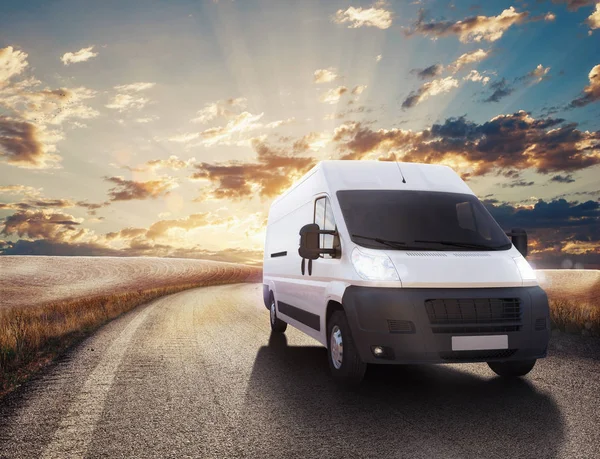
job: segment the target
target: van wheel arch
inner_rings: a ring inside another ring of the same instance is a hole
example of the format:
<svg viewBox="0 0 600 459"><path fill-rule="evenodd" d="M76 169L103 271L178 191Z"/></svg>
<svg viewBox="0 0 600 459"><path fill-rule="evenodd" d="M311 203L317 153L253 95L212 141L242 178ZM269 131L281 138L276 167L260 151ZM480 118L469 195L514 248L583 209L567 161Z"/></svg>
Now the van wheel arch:
<svg viewBox="0 0 600 459"><path fill-rule="evenodd" d="M329 330L328 329L329 322L331 317L335 311L340 311L345 312L343 305L339 302L334 300L329 300L327 305L325 319L325 330ZM327 341L329 338L329 336L327 336Z"/></svg>

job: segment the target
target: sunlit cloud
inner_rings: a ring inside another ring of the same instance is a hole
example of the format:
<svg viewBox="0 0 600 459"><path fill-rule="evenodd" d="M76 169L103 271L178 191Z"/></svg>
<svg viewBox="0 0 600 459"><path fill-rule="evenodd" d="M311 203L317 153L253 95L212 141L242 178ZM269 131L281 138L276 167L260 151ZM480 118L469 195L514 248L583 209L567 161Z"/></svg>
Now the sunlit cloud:
<svg viewBox="0 0 600 459"><path fill-rule="evenodd" d="M314 72L314 83L327 83L336 80L338 76L334 68L327 69L319 69Z"/></svg>
<svg viewBox="0 0 600 459"><path fill-rule="evenodd" d="M345 10L342 9L338 10L333 18L333 21L338 24L344 24L349 23L348 28L371 27L375 27L381 29L388 29L392 24L392 12L381 7L384 6L384 2L378 2L369 8L355 7L350 7Z"/></svg>
<svg viewBox="0 0 600 459"><path fill-rule="evenodd" d="M587 18L585 22L590 28L591 29L595 30L600 28L600 2L598 2L595 7L595 11Z"/></svg>
<svg viewBox="0 0 600 459"><path fill-rule="evenodd" d="M333 140L337 145L343 159L362 159L373 158L432 163L465 162L465 170L460 170L464 177L484 175L493 171L521 170L530 169L543 174L562 172L572 172L600 164L600 132L579 131L575 123L565 124L563 119L546 118L536 119L526 112L520 111L513 114L496 116L489 121L481 124L468 121L463 117L447 119L443 124L433 124L431 128L420 131L396 129L385 129L373 130L359 123L348 123L336 128Z"/></svg>
<svg viewBox="0 0 600 459"><path fill-rule="evenodd" d="M571 107L582 107L596 101L600 100L600 63L592 68L588 75L589 81L589 85L585 87L581 96L573 100L570 104Z"/></svg>
<svg viewBox="0 0 600 459"><path fill-rule="evenodd" d="M531 83L531 84L535 84L539 83L548 77L548 74L550 70L550 67L544 67L541 63L537 67L523 77L522 79Z"/></svg>
<svg viewBox="0 0 600 459"><path fill-rule="evenodd" d="M155 83L145 82L138 82L130 84L120 85L113 87L119 92L112 97L109 103L105 105L108 108L118 110L120 113L131 109L138 110L147 105L151 101L148 98L137 94L142 91L145 91L154 87Z"/></svg>
<svg viewBox="0 0 600 459"><path fill-rule="evenodd" d="M231 198L236 199L258 195L262 197L273 197L288 187L315 164L316 160L310 157L291 156L281 149L276 149L262 142L256 141L252 143L257 155L256 162L239 162L231 161L218 164L200 163L195 166L197 170L192 176L193 179L205 179L216 185L210 194L217 199Z"/></svg>
<svg viewBox="0 0 600 459"><path fill-rule="evenodd" d="M448 70L455 73L462 69L464 66L479 62L487 58L490 54L489 50L478 49L473 51L469 52L463 54L452 63L448 66Z"/></svg>
<svg viewBox="0 0 600 459"><path fill-rule="evenodd" d="M24 52L19 50L15 50L11 45L5 48L0 48L0 87L8 82L8 80L14 76L21 74L28 65L27 59L28 55Z"/></svg>
<svg viewBox="0 0 600 459"><path fill-rule="evenodd" d="M143 182L128 180L119 176L114 177L105 177L105 180L115 184L115 187L109 189L108 194L111 201L123 201L136 200L155 199L166 194L171 190L177 187L178 185L175 179L168 177L161 177L157 179Z"/></svg>
<svg viewBox="0 0 600 459"><path fill-rule="evenodd" d="M467 75L462 79L467 80L474 82L480 82L484 85L486 85L490 81L490 77L489 76L485 76L481 74L476 70L471 70L468 75Z"/></svg>
<svg viewBox="0 0 600 459"><path fill-rule="evenodd" d="M246 98L241 97L239 98L232 98L224 100L220 100L215 102L207 103L203 109L197 112L197 116L190 121L197 123L205 123L221 117L230 118L238 115L242 110L246 108L247 102Z"/></svg>
<svg viewBox="0 0 600 459"><path fill-rule="evenodd" d="M449 92L452 89L458 87L458 80L452 77L446 77L446 78L434 80L423 84L417 91L412 93L406 98L402 104L402 108L411 108L432 96Z"/></svg>
<svg viewBox="0 0 600 459"><path fill-rule="evenodd" d="M333 104L338 103L342 95L348 92L348 88L344 86L339 86L336 88L334 88L327 91L319 97L319 101L324 103Z"/></svg>
<svg viewBox="0 0 600 459"><path fill-rule="evenodd" d="M482 15L469 17L455 22L451 21L434 21L426 22L422 13L412 29L407 30L407 35L412 35L417 33L429 36L434 39L445 36L452 35L456 35L460 41L464 43L485 41L492 42L499 40L508 29L514 25L523 23L527 21L529 16L529 12L518 12L512 6L502 11L498 16L484 16Z"/></svg>
<svg viewBox="0 0 600 459"><path fill-rule="evenodd" d="M79 51L73 52L68 52L64 54L61 58L61 60L65 66L74 63L78 63L87 61L92 58L98 56L98 52L93 52L94 45L89 47L80 49Z"/></svg>

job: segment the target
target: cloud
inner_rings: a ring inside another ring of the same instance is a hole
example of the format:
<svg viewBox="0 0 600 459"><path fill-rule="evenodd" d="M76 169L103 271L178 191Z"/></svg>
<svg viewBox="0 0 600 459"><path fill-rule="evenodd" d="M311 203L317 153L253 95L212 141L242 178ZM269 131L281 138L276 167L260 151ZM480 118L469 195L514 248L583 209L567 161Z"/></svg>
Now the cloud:
<svg viewBox="0 0 600 459"><path fill-rule="evenodd" d="M150 100L147 98L137 94L142 91L145 91L154 87L155 83L145 82L138 82L129 84L114 86L118 93L112 97L109 103L105 105L105 107L123 112L131 109L138 110L147 105Z"/></svg>
<svg viewBox="0 0 600 459"><path fill-rule="evenodd" d="M138 82L134 83L116 86L113 88L120 92L138 92L147 90L153 88L155 85L155 83L149 82Z"/></svg>
<svg viewBox="0 0 600 459"><path fill-rule="evenodd" d="M570 104L571 108L578 107L582 107L591 103L600 100L600 63L591 69L588 76L590 84L584 88L583 93L581 96L573 100Z"/></svg>
<svg viewBox="0 0 600 459"><path fill-rule="evenodd" d="M206 123L219 117L230 118L239 115L240 111L246 108L247 104L247 99L242 97L238 98L232 98L224 100L219 100L215 102L207 103L203 109L197 112L197 117L191 120L192 122L199 123Z"/></svg>
<svg viewBox="0 0 600 459"><path fill-rule="evenodd" d="M513 93L515 89L509 84L505 78L501 78L503 79L497 81L490 84L490 89L492 92L483 102L499 102L503 98Z"/></svg>
<svg viewBox="0 0 600 459"><path fill-rule="evenodd" d="M596 255L593 259L596 264L600 263L600 254L597 249L600 238L600 205L599 201L571 202L561 199L556 199L548 202L540 199L533 205L515 205L508 203L497 204L483 201L485 206L502 228L507 229L518 227L528 228L531 250L531 259L536 262L551 259L555 256L559 256L564 260L568 255L586 253L579 247L596 247L588 253Z"/></svg>
<svg viewBox="0 0 600 459"><path fill-rule="evenodd" d="M411 108L429 98L429 97L448 92L452 89L458 87L458 80L452 77L446 77L446 78L434 80L423 84L417 91L410 94L404 101L402 105L403 108Z"/></svg>
<svg viewBox="0 0 600 459"><path fill-rule="evenodd" d="M0 48L0 87L7 83L12 77L21 74L28 65L27 59L28 55L22 51L16 50L11 46L4 48Z"/></svg>
<svg viewBox="0 0 600 459"><path fill-rule="evenodd" d="M31 186L19 185L0 185L0 194L5 194L14 195L21 194L30 197L35 197L39 196L41 192L41 188L35 188Z"/></svg>
<svg viewBox="0 0 600 459"><path fill-rule="evenodd" d="M551 1L555 4L566 4L569 11L575 11L582 7L586 6L590 6L594 4L598 0L553 0Z"/></svg>
<svg viewBox="0 0 600 459"><path fill-rule="evenodd" d="M585 22L590 28L591 29L599 29L600 27L600 2L598 2L595 7L595 11L587 18Z"/></svg>
<svg viewBox="0 0 600 459"><path fill-rule="evenodd" d="M423 12L420 13L419 18L413 28L407 31L407 35L412 35L418 33L435 38L451 35L457 35L460 41L464 43L485 41L492 42L496 41L501 38L505 31L515 24L519 24L525 22L528 18L529 12L518 12L512 6L502 11L498 16L472 16L456 22L450 21L438 21L424 22L424 17Z"/></svg>
<svg viewBox="0 0 600 459"><path fill-rule="evenodd" d="M443 124L434 124L428 129L416 131L398 129L384 130L373 130L360 123L349 123L336 128L333 139L342 159L359 159L374 158L429 163L448 164L467 176L480 176L495 171L520 170L531 169L543 174L572 172L600 164L600 132L579 131L576 123L565 123L564 119L548 118L535 119L524 110L511 114L497 116L481 124L468 121L463 117L446 119Z"/></svg>
<svg viewBox="0 0 600 459"><path fill-rule="evenodd" d="M544 67L540 63L535 69L528 73L524 76L519 79L522 80L527 81L532 84L536 84L547 78L551 67Z"/></svg>
<svg viewBox="0 0 600 459"><path fill-rule="evenodd" d="M503 188L527 187L530 186L534 185L534 181L527 181L519 179L520 180L515 180L511 182L507 183L504 183L500 186Z"/></svg>
<svg viewBox="0 0 600 459"><path fill-rule="evenodd" d="M61 60L65 66L67 66L72 63L76 63L88 61L90 59L97 56L98 52L93 52L94 45L87 48L83 48L78 51L74 52L68 52L64 54L61 58Z"/></svg>
<svg viewBox="0 0 600 459"><path fill-rule="evenodd" d="M471 70L469 74L464 77L463 80L468 80L474 82L480 82L485 86L490 81L490 77L489 76L485 76L481 74L476 70Z"/></svg>
<svg viewBox="0 0 600 459"><path fill-rule="evenodd" d="M51 141L57 140L56 133L54 137L42 127L37 127L33 124L25 121L21 121L6 117L0 115L0 156L9 164L26 168L41 168L56 167L56 163L60 161L60 157L52 153L56 149L43 143L43 139L47 139Z"/></svg>
<svg viewBox="0 0 600 459"><path fill-rule="evenodd" d="M177 187L177 183L174 179L167 177L160 177L159 179L142 182L131 180L127 180L122 177L105 177L106 181L116 184L116 186L110 189L108 193L111 201L121 201L134 200L155 199L166 194L171 190Z"/></svg>
<svg viewBox="0 0 600 459"><path fill-rule="evenodd" d="M315 71L313 76L314 80L314 83L320 84L321 83L327 83L336 80L338 76L334 68L327 69L319 69Z"/></svg>
<svg viewBox="0 0 600 459"><path fill-rule="evenodd" d="M338 103L342 95L348 92L348 88L344 86L339 86L336 88L330 89L319 97L320 102L331 104Z"/></svg>
<svg viewBox="0 0 600 459"><path fill-rule="evenodd" d="M157 169L164 168L175 170L180 170L188 167L194 164L196 160L195 158L191 158L186 161L179 159L176 155L172 155L167 159L161 159L153 160L146 162L147 166L153 169Z"/></svg>
<svg viewBox="0 0 600 459"><path fill-rule="evenodd" d="M566 183L571 183L576 181L573 179L571 174L567 174L565 175L557 175L553 176L550 180L551 182Z"/></svg>
<svg viewBox="0 0 600 459"><path fill-rule="evenodd" d="M357 85L352 89L351 94L359 96L367 87L367 85Z"/></svg>
<svg viewBox="0 0 600 459"><path fill-rule="evenodd" d="M256 162L243 162L233 161L219 164L201 163L195 166L198 171L193 174L192 179L206 179L217 186L211 194L218 199L231 199L248 198L253 196L272 197L277 195L287 188L306 172L317 162L315 158L299 156L294 156L284 153L285 150L272 148L263 142L254 140L252 144L257 155Z"/></svg>
<svg viewBox="0 0 600 459"><path fill-rule="evenodd" d="M167 236L170 230L174 228L181 229L187 231L196 228L217 225L221 225L232 222L233 218L231 217L224 218L210 212L206 212L204 213L197 213L184 218L171 220L161 220L152 224L149 228L145 235L147 239L154 239Z"/></svg>
<svg viewBox="0 0 600 459"><path fill-rule="evenodd" d="M443 72L444 66L440 64L434 64L422 70L415 69L413 70L419 78L423 80L433 78L440 76Z"/></svg>
<svg viewBox="0 0 600 459"><path fill-rule="evenodd" d="M20 237L41 238L51 240L60 240L73 239L82 220L67 214L42 210L23 210L16 213L5 218L3 227L0 233L7 236L16 235Z"/></svg>
<svg viewBox="0 0 600 459"><path fill-rule="evenodd" d="M489 50L478 49L473 51L463 54L452 63L448 67L448 71L449 70L453 73L457 72L465 66L474 63L479 62L487 58L490 54Z"/></svg>
<svg viewBox="0 0 600 459"><path fill-rule="evenodd" d="M350 7L345 10L342 9L338 10L333 18L333 22L340 24L349 23L348 28L371 27L376 27L380 29L388 29L392 24L392 13L386 9L382 8L383 4L379 2L368 8L356 7Z"/></svg>

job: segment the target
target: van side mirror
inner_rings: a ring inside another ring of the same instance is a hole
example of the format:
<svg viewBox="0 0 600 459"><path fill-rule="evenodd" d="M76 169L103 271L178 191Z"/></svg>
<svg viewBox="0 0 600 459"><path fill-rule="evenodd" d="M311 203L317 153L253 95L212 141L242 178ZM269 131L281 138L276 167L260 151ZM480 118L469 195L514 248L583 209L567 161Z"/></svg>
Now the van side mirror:
<svg viewBox="0 0 600 459"><path fill-rule="evenodd" d="M319 224L307 224L300 229L300 246L298 250L299 255L303 258L311 260L318 259L320 254L320 232Z"/></svg>
<svg viewBox="0 0 600 459"><path fill-rule="evenodd" d="M303 258L311 260L315 260L319 258L320 254L329 254L335 257L338 255L338 250L321 248L320 245L320 235L323 234L333 235L337 234L336 231L328 230L320 230L319 224L312 223L303 226L300 230L300 246L298 250L299 255Z"/></svg>
<svg viewBox="0 0 600 459"><path fill-rule="evenodd" d="M528 251L528 242L527 235L526 231L522 228L512 228L511 231L506 233L509 236L511 236L511 240L513 244L522 255L526 258Z"/></svg>

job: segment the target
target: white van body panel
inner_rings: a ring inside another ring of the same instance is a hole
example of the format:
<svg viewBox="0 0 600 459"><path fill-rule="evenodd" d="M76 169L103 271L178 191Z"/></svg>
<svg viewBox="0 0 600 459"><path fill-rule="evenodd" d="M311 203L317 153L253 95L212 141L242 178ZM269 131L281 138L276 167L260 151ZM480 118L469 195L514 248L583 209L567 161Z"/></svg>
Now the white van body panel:
<svg viewBox="0 0 600 459"><path fill-rule="evenodd" d="M335 192L342 190L419 190L474 194L465 182L448 166L424 164L375 161L322 161L272 203L268 218L263 269L263 282L275 295L276 303L283 302L319 317L319 331L281 312L277 303L277 314L281 319L327 346L325 317L328 301L341 303L344 292L349 286L361 286L391 288L414 288L517 287L538 285L536 281L524 282L513 259L521 256L514 246L508 250L494 251L451 251L379 250L359 246L350 239ZM312 275L301 274L301 258L298 253L300 227L313 222L315 198L326 195L331 203L341 245L341 257L337 259L320 258L312 263ZM359 277L351 261L352 251L357 247L364 253L386 253L396 267L400 280L391 282L367 281Z"/></svg>

